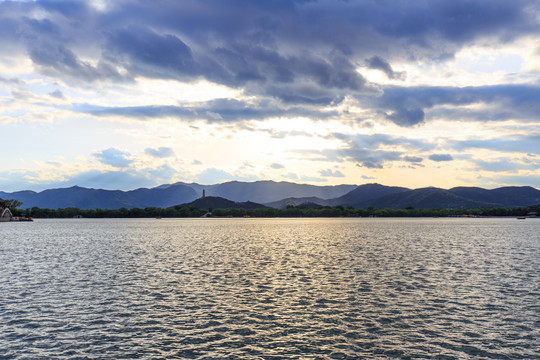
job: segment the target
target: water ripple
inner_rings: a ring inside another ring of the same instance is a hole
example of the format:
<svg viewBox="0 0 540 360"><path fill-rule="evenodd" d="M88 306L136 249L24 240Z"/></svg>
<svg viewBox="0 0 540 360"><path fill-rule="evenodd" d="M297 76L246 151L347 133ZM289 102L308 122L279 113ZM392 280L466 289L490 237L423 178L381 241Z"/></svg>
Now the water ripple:
<svg viewBox="0 0 540 360"><path fill-rule="evenodd" d="M2 224L0 244L0 359L150 358L155 359L353 359L361 358L438 359L509 359L540 358L540 221L519 222L506 219L275 219L79 220L43 220L28 224Z"/></svg>

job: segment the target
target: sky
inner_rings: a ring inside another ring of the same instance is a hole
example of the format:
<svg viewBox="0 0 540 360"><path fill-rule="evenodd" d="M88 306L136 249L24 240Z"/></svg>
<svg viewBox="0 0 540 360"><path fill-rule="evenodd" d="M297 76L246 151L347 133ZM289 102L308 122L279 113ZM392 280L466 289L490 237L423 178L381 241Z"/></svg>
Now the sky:
<svg viewBox="0 0 540 360"><path fill-rule="evenodd" d="M540 2L532 0L426 0L408 1L386 0L267 0L174 0L0 1L0 191L38 190L75 186L126 190L182 181L210 184L233 180L244 181L269 180L324 185L377 183L408 188L471 186L490 188L513 185L540 187Z"/></svg>

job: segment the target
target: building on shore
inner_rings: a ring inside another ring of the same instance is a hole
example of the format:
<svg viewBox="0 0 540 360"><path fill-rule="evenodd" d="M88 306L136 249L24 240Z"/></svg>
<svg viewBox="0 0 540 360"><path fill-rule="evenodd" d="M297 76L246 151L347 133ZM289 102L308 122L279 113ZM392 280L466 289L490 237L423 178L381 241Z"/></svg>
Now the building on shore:
<svg viewBox="0 0 540 360"><path fill-rule="evenodd" d="M0 222L4 222L11 221L13 217L13 216L10 210L7 206L6 202L2 199L0 197Z"/></svg>

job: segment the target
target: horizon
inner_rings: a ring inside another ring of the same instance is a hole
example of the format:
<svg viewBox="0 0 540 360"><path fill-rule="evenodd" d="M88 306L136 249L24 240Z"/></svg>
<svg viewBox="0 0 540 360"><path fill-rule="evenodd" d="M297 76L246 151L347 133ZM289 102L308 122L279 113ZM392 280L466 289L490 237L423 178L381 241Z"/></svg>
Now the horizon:
<svg viewBox="0 0 540 360"><path fill-rule="evenodd" d="M123 2L98 1L0 1L0 36L0 132L4 144L0 165L0 190L8 193L73 187L126 191L177 183L217 184L232 181L272 181L321 186L385 184L413 189L432 187L447 189L461 186L491 189L508 186L529 186L540 190L540 55L540 8L534 0L503 0L404 2L393 3L365 1L334 2L330 0L262 2L241 1Z"/></svg>

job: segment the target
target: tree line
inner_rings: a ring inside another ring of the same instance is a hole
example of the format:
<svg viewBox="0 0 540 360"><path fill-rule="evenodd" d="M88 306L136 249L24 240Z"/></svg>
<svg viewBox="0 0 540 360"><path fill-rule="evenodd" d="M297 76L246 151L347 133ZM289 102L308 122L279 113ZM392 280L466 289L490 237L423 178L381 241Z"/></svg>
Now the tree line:
<svg viewBox="0 0 540 360"><path fill-rule="evenodd" d="M206 210L194 207L176 206L167 208L149 207L144 208L96 209L81 209L74 207L51 209L34 207L26 210L14 209L15 215L37 218L72 218L76 217L91 218L191 218L206 216L217 217L441 217L464 216L525 216L532 211L540 213L540 205L532 207L508 208L446 209L442 208L436 209L418 209L411 207L400 209L385 208L381 209L372 208L364 209L358 209L350 207L336 206L308 207L310 206L289 206L285 209L266 208L254 209L225 209L219 208Z"/></svg>

